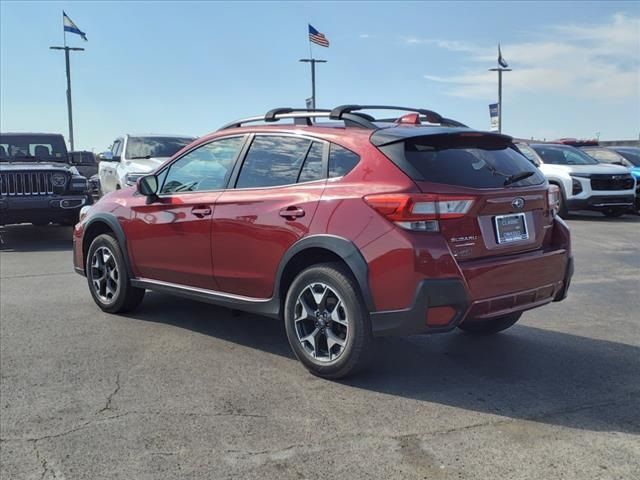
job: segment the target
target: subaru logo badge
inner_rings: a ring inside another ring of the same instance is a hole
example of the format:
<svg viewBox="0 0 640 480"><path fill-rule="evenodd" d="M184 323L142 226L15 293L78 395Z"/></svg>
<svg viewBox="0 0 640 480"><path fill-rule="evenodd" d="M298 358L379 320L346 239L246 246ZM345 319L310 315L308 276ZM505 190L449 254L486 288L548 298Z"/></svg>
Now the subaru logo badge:
<svg viewBox="0 0 640 480"><path fill-rule="evenodd" d="M523 198L519 197L514 199L513 199L511 203L513 207L517 209L521 209L524 207L525 201Z"/></svg>

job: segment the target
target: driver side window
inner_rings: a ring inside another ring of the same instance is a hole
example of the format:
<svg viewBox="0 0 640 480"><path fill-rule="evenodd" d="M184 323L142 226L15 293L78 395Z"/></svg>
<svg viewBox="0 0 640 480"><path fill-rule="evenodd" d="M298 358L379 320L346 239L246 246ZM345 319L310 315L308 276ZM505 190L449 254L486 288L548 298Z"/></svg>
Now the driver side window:
<svg viewBox="0 0 640 480"><path fill-rule="evenodd" d="M172 164L169 168L160 192L162 194L214 190L225 188L232 171L235 161L244 143L244 137L232 137L215 141L201 146L185 155Z"/></svg>

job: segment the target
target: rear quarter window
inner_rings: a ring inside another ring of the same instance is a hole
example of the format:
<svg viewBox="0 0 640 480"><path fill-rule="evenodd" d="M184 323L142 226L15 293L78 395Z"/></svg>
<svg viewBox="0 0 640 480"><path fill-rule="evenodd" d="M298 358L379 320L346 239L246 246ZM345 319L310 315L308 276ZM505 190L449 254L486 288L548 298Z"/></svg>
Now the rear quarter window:
<svg viewBox="0 0 640 480"><path fill-rule="evenodd" d="M330 148L329 163L329 178L341 177L347 174L356 166L360 159L358 155L349 150L335 144L331 144Z"/></svg>

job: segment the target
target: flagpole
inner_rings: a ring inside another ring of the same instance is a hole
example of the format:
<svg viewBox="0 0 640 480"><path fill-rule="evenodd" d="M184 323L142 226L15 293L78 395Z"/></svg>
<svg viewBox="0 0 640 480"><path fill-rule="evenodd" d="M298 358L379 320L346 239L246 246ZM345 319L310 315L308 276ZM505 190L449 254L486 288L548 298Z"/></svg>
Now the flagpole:
<svg viewBox="0 0 640 480"><path fill-rule="evenodd" d="M498 132L501 133L502 131L503 116L502 99L502 76L503 72L512 71L512 69L508 68L508 64L504 61L501 53L500 44L498 44L498 59L499 67L489 69L489 71L498 71Z"/></svg>
<svg viewBox="0 0 640 480"><path fill-rule="evenodd" d="M72 112L71 80L70 67L70 58L69 51L84 51L84 48L66 47L66 34L65 37L65 45L62 47L57 47L53 46L49 49L58 50L64 50L65 54L65 61L67 85L67 89L66 93L67 99L68 116L69 136L70 150L74 151L73 119Z"/></svg>
<svg viewBox="0 0 640 480"><path fill-rule="evenodd" d="M298 60L301 62L310 63L311 69L311 88L312 92L311 99L311 107L314 111L316 108L316 92L315 71L316 63L326 63L326 60L315 59L313 56L311 39L309 37L309 46L310 58L305 58ZM307 25L311 28L310 24Z"/></svg>

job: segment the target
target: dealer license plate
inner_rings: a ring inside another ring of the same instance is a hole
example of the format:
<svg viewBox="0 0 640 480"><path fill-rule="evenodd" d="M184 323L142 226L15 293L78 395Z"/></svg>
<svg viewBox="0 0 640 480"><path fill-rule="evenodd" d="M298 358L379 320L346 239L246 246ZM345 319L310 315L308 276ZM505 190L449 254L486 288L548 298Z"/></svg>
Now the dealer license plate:
<svg viewBox="0 0 640 480"><path fill-rule="evenodd" d="M515 214L496 216L494 220L496 228L497 240L499 244L505 244L529 239L529 237L526 226L525 215L524 213Z"/></svg>

